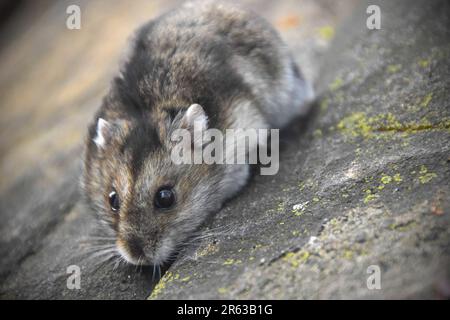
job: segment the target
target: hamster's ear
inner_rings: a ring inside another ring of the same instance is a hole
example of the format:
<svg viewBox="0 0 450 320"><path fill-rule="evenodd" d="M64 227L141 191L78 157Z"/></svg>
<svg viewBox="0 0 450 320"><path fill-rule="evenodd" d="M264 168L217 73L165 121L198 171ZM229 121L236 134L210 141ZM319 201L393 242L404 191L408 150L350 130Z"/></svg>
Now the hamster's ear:
<svg viewBox="0 0 450 320"><path fill-rule="evenodd" d="M179 129L186 130L190 132L191 139L190 140L193 146L201 147L203 144L203 135L204 131L208 128L208 118L202 107L198 104L192 104L186 111L183 115L179 124Z"/></svg>
<svg viewBox="0 0 450 320"><path fill-rule="evenodd" d="M184 115L181 121L181 128L188 129L200 130L203 131L207 129L208 125L208 118L202 107L198 104L192 104L187 110Z"/></svg>
<svg viewBox="0 0 450 320"><path fill-rule="evenodd" d="M111 124L102 118L99 118L97 122L96 130L96 134L94 138L93 137L93 142L98 146L96 147L104 149L111 136L111 131L112 129Z"/></svg>

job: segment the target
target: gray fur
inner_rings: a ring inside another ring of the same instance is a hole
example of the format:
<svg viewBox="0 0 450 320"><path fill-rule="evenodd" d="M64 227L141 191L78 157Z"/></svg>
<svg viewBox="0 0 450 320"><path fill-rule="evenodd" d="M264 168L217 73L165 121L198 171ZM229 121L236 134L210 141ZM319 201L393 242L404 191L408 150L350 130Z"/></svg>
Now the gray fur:
<svg viewBox="0 0 450 320"><path fill-rule="evenodd" d="M283 42L273 28L261 18L230 3L214 1L188 2L180 8L166 14L142 27L137 33L132 54L109 92L89 129L87 141L83 182L87 201L109 227L107 232L115 235L119 253L128 261L135 264L161 264L168 261L210 214L220 209L224 201L238 192L245 184L249 175L249 165L175 165L171 162L170 153L174 146L169 135L186 122L186 109L193 104L201 104L209 126L223 131L228 128L281 128L296 116L306 112L306 101L312 98L312 91L305 81ZM174 208L163 212L154 207L154 194L163 185L172 185L178 198ZM119 213L112 213L106 197L114 187L120 195L122 205ZM102 130L107 130L101 138L96 137L98 118L106 119L108 125Z"/></svg>

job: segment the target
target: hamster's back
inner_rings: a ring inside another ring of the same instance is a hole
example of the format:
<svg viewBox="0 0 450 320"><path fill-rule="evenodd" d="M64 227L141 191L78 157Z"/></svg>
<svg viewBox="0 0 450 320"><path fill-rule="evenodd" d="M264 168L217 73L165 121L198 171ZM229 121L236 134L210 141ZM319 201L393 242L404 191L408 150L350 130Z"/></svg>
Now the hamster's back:
<svg viewBox="0 0 450 320"><path fill-rule="evenodd" d="M311 93L290 54L275 30L263 19L254 14L235 5L219 1L195 1L186 3L176 10L171 11L146 25L138 32L134 52L123 73L129 91L139 87L138 95L144 99L143 105L157 107L171 101L172 105L179 101L180 106L186 102L197 103L203 106L210 119L212 126L221 127L223 108L230 106L228 101L237 97L251 100L272 127L282 127L294 116L302 113L305 100L311 97Z"/></svg>

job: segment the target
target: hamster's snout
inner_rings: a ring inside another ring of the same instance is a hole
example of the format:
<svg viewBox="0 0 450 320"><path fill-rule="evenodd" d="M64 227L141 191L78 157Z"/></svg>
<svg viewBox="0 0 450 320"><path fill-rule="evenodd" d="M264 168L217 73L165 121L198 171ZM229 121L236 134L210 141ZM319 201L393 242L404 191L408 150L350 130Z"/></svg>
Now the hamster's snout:
<svg viewBox="0 0 450 320"><path fill-rule="evenodd" d="M155 263L155 250L156 244L154 240L148 243L136 236L130 236L125 239L119 238L116 243L118 251L125 260L130 263L137 265L149 265Z"/></svg>

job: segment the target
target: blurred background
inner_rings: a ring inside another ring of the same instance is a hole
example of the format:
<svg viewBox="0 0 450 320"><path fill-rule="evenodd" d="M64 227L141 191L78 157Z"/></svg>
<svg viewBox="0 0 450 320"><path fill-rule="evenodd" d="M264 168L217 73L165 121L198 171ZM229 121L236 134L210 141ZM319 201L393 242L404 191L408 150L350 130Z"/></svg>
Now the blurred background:
<svg viewBox="0 0 450 320"><path fill-rule="evenodd" d="M239 3L265 17L280 33L294 54L306 77L316 87L317 99L312 117L304 122L295 123L287 135L280 174L272 179L257 176L241 197L227 205L212 225L236 223L242 225L225 238L219 234L214 242L202 244L195 256L206 256L205 260L182 262L174 266L154 292L153 298L204 298L227 297L261 298L340 298L445 297L449 289L447 274L439 272L448 268L449 242L448 228L449 86L449 22L447 1L375 1L382 9L382 29L370 32L366 26L368 2L355 0L282 0L246 0ZM12 1L0 0L0 220L0 298L148 298L156 282L148 270L101 268L82 258L92 223L81 202L78 186L83 142L87 126L123 61L133 31L144 22L180 4L177 0ZM372 264L380 265L392 284L384 291L368 291L365 286L366 268ZM81 290L66 289L67 265L81 265L84 277ZM81 30L68 30L66 7L75 4L81 8ZM344 235L333 229L333 217L347 231ZM312 239L320 244L302 250ZM194 269L204 270L205 276L194 275ZM414 270L405 271L405 266L416 265ZM374 239L387 239L381 246ZM292 212L299 203L302 212Z"/></svg>

